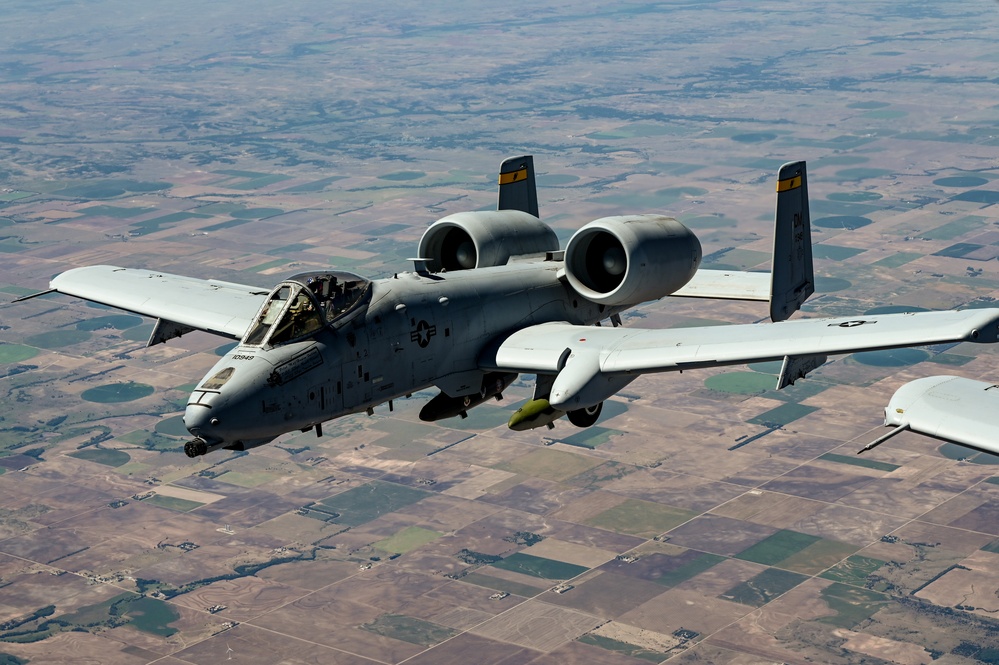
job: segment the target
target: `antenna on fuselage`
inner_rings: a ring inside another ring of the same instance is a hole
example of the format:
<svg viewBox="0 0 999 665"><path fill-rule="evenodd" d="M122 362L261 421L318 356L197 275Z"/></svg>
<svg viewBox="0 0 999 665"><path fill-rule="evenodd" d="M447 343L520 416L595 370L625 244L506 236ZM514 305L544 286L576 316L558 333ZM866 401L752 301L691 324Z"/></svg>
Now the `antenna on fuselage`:
<svg viewBox="0 0 999 665"><path fill-rule="evenodd" d="M498 201L497 210L519 210L539 218L539 212L533 158L530 154L506 159L500 166L498 185Z"/></svg>

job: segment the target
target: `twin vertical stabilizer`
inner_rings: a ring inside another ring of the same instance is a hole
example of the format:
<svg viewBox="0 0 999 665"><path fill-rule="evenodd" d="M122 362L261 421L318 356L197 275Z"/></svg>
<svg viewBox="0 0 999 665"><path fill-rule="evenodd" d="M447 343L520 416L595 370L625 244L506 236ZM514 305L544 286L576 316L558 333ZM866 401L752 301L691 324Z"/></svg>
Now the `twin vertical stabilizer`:
<svg viewBox="0 0 999 665"><path fill-rule="evenodd" d="M814 291L813 262L805 161L784 164L778 172L775 230L771 284L770 311L772 322L787 320Z"/></svg>
<svg viewBox="0 0 999 665"><path fill-rule="evenodd" d="M535 173L532 156L528 155L509 158L502 162L499 174L498 210L519 210L539 218Z"/></svg>

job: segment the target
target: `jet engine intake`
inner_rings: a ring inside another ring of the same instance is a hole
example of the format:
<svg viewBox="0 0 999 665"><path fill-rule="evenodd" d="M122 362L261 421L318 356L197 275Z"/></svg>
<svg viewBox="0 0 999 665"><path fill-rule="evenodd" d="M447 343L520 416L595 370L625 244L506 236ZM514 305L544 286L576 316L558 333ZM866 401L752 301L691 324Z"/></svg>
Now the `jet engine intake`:
<svg viewBox="0 0 999 665"><path fill-rule="evenodd" d="M666 296L683 287L697 271L701 258L701 246L696 236L676 219L655 214L604 217L585 225L570 238L565 251L566 277L573 288L586 299L604 305L634 305Z"/></svg>
<svg viewBox="0 0 999 665"><path fill-rule="evenodd" d="M421 238L419 245L419 258L429 259L426 266L430 272L452 271L505 265L512 256L543 256L547 252L559 250L559 243L554 231L536 217L520 210L498 210L455 213L440 219L430 226Z"/></svg>

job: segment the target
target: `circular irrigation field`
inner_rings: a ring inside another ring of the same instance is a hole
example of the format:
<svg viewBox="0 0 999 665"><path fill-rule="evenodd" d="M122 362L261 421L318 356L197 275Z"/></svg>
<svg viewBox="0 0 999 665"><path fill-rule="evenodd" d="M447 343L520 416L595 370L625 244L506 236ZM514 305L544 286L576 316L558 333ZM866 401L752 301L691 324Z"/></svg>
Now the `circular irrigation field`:
<svg viewBox="0 0 999 665"><path fill-rule="evenodd" d="M98 386L84 391L81 396L86 401L97 403L122 403L136 400L152 395L156 391L151 385L133 382L123 382Z"/></svg>
<svg viewBox="0 0 999 665"><path fill-rule="evenodd" d="M860 352L853 354L853 358L858 362L865 365L879 367L901 367L914 365L929 358L929 353L920 349L902 348L876 351Z"/></svg>

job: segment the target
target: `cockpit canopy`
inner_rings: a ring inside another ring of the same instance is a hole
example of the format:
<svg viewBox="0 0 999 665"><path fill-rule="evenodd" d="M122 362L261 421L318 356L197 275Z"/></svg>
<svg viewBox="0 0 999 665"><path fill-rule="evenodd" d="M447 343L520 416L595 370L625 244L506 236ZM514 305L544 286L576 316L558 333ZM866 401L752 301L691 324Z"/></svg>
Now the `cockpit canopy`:
<svg viewBox="0 0 999 665"><path fill-rule="evenodd" d="M313 272L294 275L277 285L264 303L244 337L242 344L256 346L277 346L304 338L314 333L326 325L337 327L338 323L347 319L352 312L360 308L370 291L370 281L352 273L338 272Z"/></svg>

